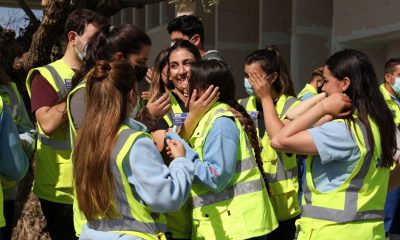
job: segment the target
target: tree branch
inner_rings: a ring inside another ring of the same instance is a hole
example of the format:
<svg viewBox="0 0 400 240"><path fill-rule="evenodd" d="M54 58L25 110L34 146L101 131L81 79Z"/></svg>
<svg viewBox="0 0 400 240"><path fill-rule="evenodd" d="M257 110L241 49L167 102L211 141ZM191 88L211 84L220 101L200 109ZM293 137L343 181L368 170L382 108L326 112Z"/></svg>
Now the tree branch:
<svg viewBox="0 0 400 240"><path fill-rule="evenodd" d="M29 18L31 22L35 24L36 22L37 24L38 20L34 14L31 9L27 4L25 1L26 0L17 0L17 1L20 6L24 11Z"/></svg>

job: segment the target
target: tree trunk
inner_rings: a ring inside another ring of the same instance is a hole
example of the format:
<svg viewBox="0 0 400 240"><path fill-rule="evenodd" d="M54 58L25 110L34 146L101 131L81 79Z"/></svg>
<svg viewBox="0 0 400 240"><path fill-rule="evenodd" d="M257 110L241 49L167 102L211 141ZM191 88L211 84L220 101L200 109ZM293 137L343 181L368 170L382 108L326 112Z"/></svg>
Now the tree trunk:
<svg viewBox="0 0 400 240"><path fill-rule="evenodd" d="M50 63L50 56L51 50L53 45L63 33L66 18L69 12L70 0L54 0L49 2L45 9L43 19L40 26L36 32L33 36L32 43L28 52L23 55L16 63L15 66L20 70L28 71L32 68Z"/></svg>

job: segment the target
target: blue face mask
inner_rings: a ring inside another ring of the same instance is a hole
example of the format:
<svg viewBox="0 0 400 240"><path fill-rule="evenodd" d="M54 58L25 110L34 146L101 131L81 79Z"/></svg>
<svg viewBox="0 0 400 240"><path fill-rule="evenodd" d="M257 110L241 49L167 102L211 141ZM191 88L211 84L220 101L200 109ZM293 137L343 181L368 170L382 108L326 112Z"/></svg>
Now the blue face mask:
<svg viewBox="0 0 400 240"><path fill-rule="evenodd" d="M254 96L256 95L253 88L248 79L249 78L244 78L244 84L246 91L249 96Z"/></svg>
<svg viewBox="0 0 400 240"><path fill-rule="evenodd" d="M400 77L395 77L394 80L395 78L395 82L392 86L393 91L399 96L400 96Z"/></svg>

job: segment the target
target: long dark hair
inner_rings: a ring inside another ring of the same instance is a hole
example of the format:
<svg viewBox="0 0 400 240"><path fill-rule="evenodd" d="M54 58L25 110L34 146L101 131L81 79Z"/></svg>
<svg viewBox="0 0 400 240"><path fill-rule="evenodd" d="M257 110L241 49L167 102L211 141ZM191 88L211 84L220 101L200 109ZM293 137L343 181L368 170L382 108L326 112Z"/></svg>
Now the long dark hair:
<svg viewBox="0 0 400 240"><path fill-rule="evenodd" d="M376 74L370 61L366 55L359 51L351 49L346 49L336 53L329 57L325 64L335 78L341 81L346 77L351 80L350 84L345 93L352 99L353 111L356 111L359 119L367 127L368 140L371 147L374 148L374 141L371 128L368 119L369 116L378 126L381 138L382 158L382 167L391 167L393 163L393 153L396 147L395 126L393 117L384 99L379 90L379 85ZM354 120L351 116L349 119L354 125Z"/></svg>
<svg viewBox="0 0 400 240"><path fill-rule="evenodd" d="M103 61L98 62L93 69L90 70L86 77L87 81L87 108L80 132L78 134L77 144L74 150L73 156L75 189L76 190L79 207L89 221L94 219L98 216L112 217L116 214L116 210L112 200L114 191L114 179L111 170L110 160L111 152L115 144L117 133L120 126L127 116L128 95L137 83L133 67L125 60L119 60L111 62ZM106 122L107 127L103 127Z"/></svg>
<svg viewBox="0 0 400 240"><path fill-rule="evenodd" d="M73 88L80 82L90 69L94 67L97 61L102 60L111 60L117 52L121 52L124 56L126 58L128 54L134 54L139 53L144 46L151 46L151 41L147 34L135 26L128 24L117 26L105 26L89 40L87 47L87 53L82 66L78 72L74 76L72 80L72 86Z"/></svg>
<svg viewBox="0 0 400 240"><path fill-rule="evenodd" d="M278 74L277 80L272 83L272 87L279 95L283 94L291 96L296 97L295 91L294 90L293 83L289 74L288 69L284 60L283 59L279 50L276 46L271 45L264 49L260 49L255 51L246 57L245 64L249 65L253 63L259 63L264 72L269 75L275 72Z"/></svg>
<svg viewBox="0 0 400 240"><path fill-rule="evenodd" d="M191 75L189 81L189 90L190 98L195 88L196 90L206 90L207 87L211 85L218 86L220 94L218 100L219 102L228 104L232 109L232 111L243 127L250 142L254 150L256 161L263 176L265 180L265 174L262 167L261 148L258 137L255 124L242 105L241 106L235 98L235 84L233 75L227 64L221 61L215 60L201 60L191 64Z"/></svg>

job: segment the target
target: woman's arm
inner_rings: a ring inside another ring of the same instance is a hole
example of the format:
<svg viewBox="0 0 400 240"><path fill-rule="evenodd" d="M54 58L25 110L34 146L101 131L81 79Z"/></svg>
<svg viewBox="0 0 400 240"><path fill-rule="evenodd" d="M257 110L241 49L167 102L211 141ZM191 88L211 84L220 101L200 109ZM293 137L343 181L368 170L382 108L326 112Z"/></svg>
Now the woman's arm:
<svg viewBox="0 0 400 240"><path fill-rule="evenodd" d="M180 157L173 160L168 167L164 163L162 158L159 152L150 138L143 137L136 140L130 151L128 171L128 181L134 186L137 193L142 200L155 212L168 212L178 210L185 202L190 192L190 188L194 173L193 158L198 156L190 149L186 149L186 157Z"/></svg>
<svg viewBox="0 0 400 240"><path fill-rule="evenodd" d="M351 112L346 110L351 109L351 103L350 99L342 94L334 94L329 97L319 102L297 118L283 128L281 130L271 141L271 146L275 149L284 152L290 152L308 155L314 155L318 153L317 149L310 135L306 130L310 128L323 116L329 114L333 116L342 117L347 115Z"/></svg>
<svg viewBox="0 0 400 240"><path fill-rule="evenodd" d="M249 81L262 105L264 116L264 122L265 128L267 133L270 138L274 137L284 126L284 124L279 118L277 113L275 109L274 103L271 96L271 89L270 84L266 78L254 73L250 73Z"/></svg>
<svg viewBox="0 0 400 240"><path fill-rule="evenodd" d="M308 110L320 101L326 98L326 94L325 93L321 93L319 94L301 102L296 107L289 109L286 113L286 117L291 120L295 119L297 118Z"/></svg>
<svg viewBox="0 0 400 240"><path fill-rule="evenodd" d="M203 161L199 159L195 159L194 163L195 169L195 180L212 191L217 192L224 190L231 180L235 172L237 159L237 153L239 146L239 130L233 120L227 117L221 117L216 119L205 141L203 149Z"/></svg>
<svg viewBox="0 0 400 240"><path fill-rule="evenodd" d="M289 109L286 113L286 118L292 121L293 120L297 118L308 110L316 104L327 97L325 93L321 93L317 95L302 102L293 108ZM332 120L333 120L333 117L329 115L325 115L312 126L316 127L314 126L319 126L323 124Z"/></svg>

